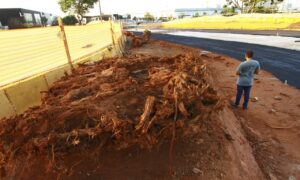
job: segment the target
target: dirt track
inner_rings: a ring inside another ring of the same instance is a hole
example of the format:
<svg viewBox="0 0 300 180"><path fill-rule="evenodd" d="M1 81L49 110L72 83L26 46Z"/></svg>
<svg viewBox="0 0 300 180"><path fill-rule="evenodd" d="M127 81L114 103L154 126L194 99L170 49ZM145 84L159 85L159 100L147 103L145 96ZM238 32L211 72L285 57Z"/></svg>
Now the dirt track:
<svg viewBox="0 0 300 180"><path fill-rule="evenodd" d="M56 83L45 96L41 107L36 107L17 117L0 121L0 156L1 178L6 179L142 179L169 179L174 178L207 179L281 179L291 177L300 178L300 156L299 152L300 142L294 142L300 136L299 111L300 105L297 100L300 96L298 90L283 85L280 81L265 82L261 79L273 76L263 71L251 95L259 97L259 101L250 104L250 111L233 110L225 104L234 96L234 69L238 62L232 59L194 49L158 41L154 41L144 47L131 50L128 57L108 59L96 64L80 66L74 74L66 76ZM170 149L174 135L174 127L176 127L174 147ZM279 95L282 100L274 100L274 95Z"/></svg>

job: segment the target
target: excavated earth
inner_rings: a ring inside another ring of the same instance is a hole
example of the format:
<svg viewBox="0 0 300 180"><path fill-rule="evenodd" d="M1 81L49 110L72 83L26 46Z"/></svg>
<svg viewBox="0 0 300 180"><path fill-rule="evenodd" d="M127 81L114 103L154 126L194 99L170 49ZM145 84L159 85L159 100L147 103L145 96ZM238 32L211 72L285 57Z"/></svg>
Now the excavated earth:
<svg viewBox="0 0 300 180"><path fill-rule="evenodd" d="M180 46L158 41L152 41L143 47L129 50L124 57L110 58L95 63L83 64L74 70L72 74L67 74L52 85L48 92L43 92L42 106L34 107L19 116L0 120L0 179L273 179L298 178L296 170L293 175L272 164L272 170L268 169L272 161L263 156L273 152L262 149L254 149L262 139L253 135L252 128L246 127L241 112L232 109L227 106L229 97L220 86L220 78L216 68L219 64L212 65L210 61L224 61L223 57L197 49ZM273 155L278 155L278 151L274 150Z"/></svg>

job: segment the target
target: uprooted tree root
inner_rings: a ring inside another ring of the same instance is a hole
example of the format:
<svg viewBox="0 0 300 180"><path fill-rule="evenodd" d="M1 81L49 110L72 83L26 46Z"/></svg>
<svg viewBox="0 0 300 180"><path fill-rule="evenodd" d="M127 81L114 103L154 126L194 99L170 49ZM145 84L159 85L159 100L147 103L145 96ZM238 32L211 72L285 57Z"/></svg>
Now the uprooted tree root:
<svg viewBox="0 0 300 180"><path fill-rule="evenodd" d="M140 47L144 44L148 43L150 39L151 35L151 31L147 30L145 30L141 36L137 36L133 33L132 32L124 31L123 33L128 39L129 40L131 41L131 47L133 48Z"/></svg>
<svg viewBox="0 0 300 180"><path fill-rule="evenodd" d="M155 57L142 55L107 59L94 64L81 65L70 75L64 77L53 85L43 98L42 105L38 107L32 108L21 115L8 119L0 120L0 164L2 177L15 173L20 165L15 160L20 156L25 157L30 156L31 158L40 153L49 154L49 160L51 167L55 166L55 153L67 152L78 146L88 147L92 143L97 143L119 149L123 149L135 145L145 148L150 148L158 143L171 138L175 128L180 135L188 135L192 124L198 124L201 120L211 118L212 113L217 112L223 108L223 102L209 83L207 78L209 73L205 65L199 57L192 54L186 54L173 57Z"/></svg>

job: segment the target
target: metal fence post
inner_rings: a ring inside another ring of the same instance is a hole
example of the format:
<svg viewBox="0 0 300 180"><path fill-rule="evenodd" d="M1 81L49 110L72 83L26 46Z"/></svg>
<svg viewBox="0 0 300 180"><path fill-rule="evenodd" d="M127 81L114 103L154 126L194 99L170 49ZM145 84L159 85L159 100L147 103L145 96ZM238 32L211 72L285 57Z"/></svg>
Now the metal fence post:
<svg viewBox="0 0 300 180"><path fill-rule="evenodd" d="M124 28L123 23L120 19L120 24L121 38L121 46L120 46L124 51L125 47L125 43L124 45L125 39L125 37L123 31L124 33ZM124 53L121 49L122 53L123 55Z"/></svg>
<svg viewBox="0 0 300 180"><path fill-rule="evenodd" d="M58 17L58 21L60 29L61 36L63 40L66 54L67 56L68 62L70 65L72 69L74 69L71 58L68 44L65 32L63 23L61 17Z"/></svg>
<svg viewBox="0 0 300 180"><path fill-rule="evenodd" d="M120 19L120 26L122 32L123 30L123 23Z"/></svg>
<svg viewBox="0 0 300 180"><path fill-rule="evenodd" d="M112 21L110 17L109 22L110 20L110 27L112 38L112 42L115 47L115 45L114 33L112 25Z"/></svg>

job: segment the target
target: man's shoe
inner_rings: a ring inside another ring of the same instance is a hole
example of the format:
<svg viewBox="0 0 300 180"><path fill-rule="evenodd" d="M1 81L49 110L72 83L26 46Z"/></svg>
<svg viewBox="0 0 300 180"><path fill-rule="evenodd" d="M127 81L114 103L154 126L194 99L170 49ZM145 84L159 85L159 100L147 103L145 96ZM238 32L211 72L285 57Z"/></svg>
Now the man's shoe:
<svg viewBox="0 0 300 180"><path fill-rule="evenodd" d="M232 101L231 100L230 105L234 108L238 108L238 105L236 104Z"/></svg>

